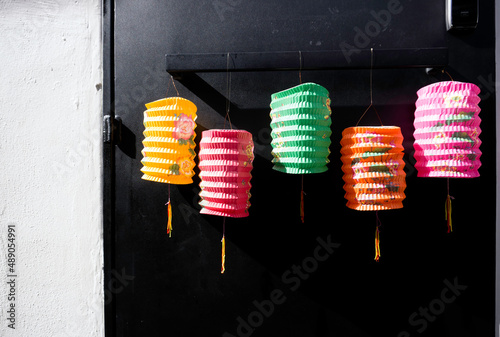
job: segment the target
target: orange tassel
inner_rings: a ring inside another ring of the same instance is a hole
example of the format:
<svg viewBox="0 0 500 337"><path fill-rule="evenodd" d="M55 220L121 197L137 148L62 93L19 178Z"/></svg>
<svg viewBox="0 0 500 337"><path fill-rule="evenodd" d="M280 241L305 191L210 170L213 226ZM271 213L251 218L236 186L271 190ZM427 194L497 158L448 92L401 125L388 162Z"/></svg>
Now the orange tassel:
<svg viewBox="0 0 500 337"><path fill-rule="evenodd" d="M453 231L452 226L452 216L451 218L452 210L452 206L451 199L453 199L454 198L449 195L448 195L446 200L445 207L445 218L447 222L447 229L448 227L447 233L449 233Z"/></svg>
<svg viewBox="0 0 500 337"><path fill-rule="evenodd" d="M225 236L224 233L221 241L222 243L222 260L221 273L222 275L225 271Z"/></svg>
<svg viewBox="0 0 500 337"><path fill-rule="evenodd" d="M381 254L380 253L380 233L378 225L376 228L375 235L375 256L374 260L378 262L380 258Z"/></svg>
<svg viewBox="0 0 500 337"><path fill-rule="evenodd" d="M381 224L380 220L378 216L378 211L375 212L376 216L376 222L375 241L375 257L374 259L377 263L379 260L381 255L380 250L380 232L379 227L380 229Z"/></svg>
<svg viewBox="0 0 500 337"><path fill-rule="evenodd" d="M169 200L166 205L168 205L167 211L168 213L167 229L167 233L171 238L172 226L172 212L171 203Z"/></svg>

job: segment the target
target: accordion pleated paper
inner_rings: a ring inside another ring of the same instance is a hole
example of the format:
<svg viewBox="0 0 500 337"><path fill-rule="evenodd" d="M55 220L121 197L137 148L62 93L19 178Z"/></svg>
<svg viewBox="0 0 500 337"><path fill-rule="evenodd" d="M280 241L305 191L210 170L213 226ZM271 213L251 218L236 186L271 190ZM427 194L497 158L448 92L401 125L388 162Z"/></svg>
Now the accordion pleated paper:
<svg viewBox="0 0 500 337"><path fill-rule="evenodd" d="M403 137L399 127L389 126L381 127L351 127L344 130L342 134L341 147L341 153L344 186L346 192L347 206L352 209L365 211L372 210L385 210L402 208L405 197L404 191L406 187L403 156Z"/></svg>
<svg viewBox="0 0 500 337"><path fill-rule="evenodd" d="M250 206L251 172L253 165L254 154L253 152L254 146L251 133L243 130L215 130L202 131L202 138L200 142L199 162L200 176L200 197L201 213L229 217L245 217L249 215L248 210Z"/></svg>
<svg viewBox="0 0 500 337"><path fill-rule="evenodd" d="M270 105L271 109L270 115L271 119L272 152L274 165L273 169L283 172L297 174L319 173L327 170L331 131L331 114L329 93L324 87L313 83L306 83L271 95L272 100Z"/></svg>
<svg viewBox="0 0 500 337"><path fill-rule="evenodd" d="M194 173L195 142L196 114L197 109L194 103L186 99L178 97L170 97L146 104L147 109L144 113L144 138L143 143L144 147L142 151L143 158L141 162L143 166L141 170L143 174L142 179L171 184L189 184L193 182L192 177Z"/></svg>
<svg viewBox="0 0 500 337"><path fill-rule="evenodd" d="M480 89L475 84L451 81L445 81L432 84L422 88L417 92L418 98L416 102L414 142L416 165L419 177L475 178L479 176L478 170L481 165L480 158L482 153L479 148L481 143L479 136L481 132L480 125L481 120L478 115L481 110L478 105Z"/></svg>

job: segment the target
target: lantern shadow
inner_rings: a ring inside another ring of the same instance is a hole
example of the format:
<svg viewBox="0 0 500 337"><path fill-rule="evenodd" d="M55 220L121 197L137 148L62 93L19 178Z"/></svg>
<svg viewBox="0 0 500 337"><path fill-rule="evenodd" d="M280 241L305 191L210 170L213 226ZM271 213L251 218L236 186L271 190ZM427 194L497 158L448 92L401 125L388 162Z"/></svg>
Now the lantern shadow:
<svg viewBox="0 0 500 337"><path fill-rule="evenodd" d="M122 123L121 122L121 127L119 139L117 145L120 150L127 156L133 159L135 159L137 154L136 153L137 149L136 144L136 137L134 133L126 126Z"/></svg>

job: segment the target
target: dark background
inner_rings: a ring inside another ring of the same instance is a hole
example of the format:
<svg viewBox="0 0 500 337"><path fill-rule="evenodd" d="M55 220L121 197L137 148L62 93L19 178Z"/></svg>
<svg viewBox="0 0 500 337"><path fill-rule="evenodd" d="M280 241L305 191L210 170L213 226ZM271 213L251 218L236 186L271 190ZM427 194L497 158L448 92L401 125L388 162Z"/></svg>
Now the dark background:
<svg viewBox="0 0 500 337"><path fill-rule="evenodd" d="M479 179L451 179L454 233L447 234L444 210L446 179L417 178L413 155L414 107L419 87L450 78L445 74L430 76L421 68L373 70L373 100L384 124L401 126L404 139L407 185L404 209L380 212L382 260L374 262L375 213L350 210L345 205L340 156L341 130L354 125L370 103L369 69L302 71L302 81L319 83L330 91L332 112L331 154L328 172L304 176L306 222L302 224L299 217L300 176L272 171L269 107L271 94L299 84L298 71L236 72L231 74L231 100L239 109L230 114L233 126L253 133L255 148L250 216L242 219L226 219L226 274L220 275L222 217L199 215L199 177L191 185L171 186L174 217L172 239L166 235L166 205L169 186L140 179L144 103L176 94L165 68L165 54L196 53L339 50L342 42L355 45L355 26L362 30L374 18L369 12L387 9L389 1L287 1L197 0L145 1L117 0L115 21L104 13L114 28L113 46L105 57L105 64L113 70L115 79L111 92L115 113L123 119L122 141L114 156L116 171L111 230L112 242L108 243L107 272L114 270L128 278L117 279L107 294L107 334L119 336L223 336L238 335L238 325L253 318L255 329L239 336L475 336L493 336L495 299L495 108L494 1L481 1L478 29L466 34L451 34L445 29L444 0L401 1L402 12L391 16L388 26L371 38L365 49L397 49L449 47L449 65L445 70L457 81L473 82L481 87L482 166ZM320 238L327 240L341 244L300 283L283 282L283 276L312 256ZM223 127L225 111L215 111L177 81L176 86L181 96L194 102L198 108L197 143L203 130ZM283 292L280 303L259 323L254 301L267 303L275 289ZM446 280L465 286L450 304L438 306ZM199 74L207 83L226 96L227 73ZM426 319L427 325L409 323L409 316L431 306L441 312ZM375 115L370 111L360 125L379 125Z"/></svg>

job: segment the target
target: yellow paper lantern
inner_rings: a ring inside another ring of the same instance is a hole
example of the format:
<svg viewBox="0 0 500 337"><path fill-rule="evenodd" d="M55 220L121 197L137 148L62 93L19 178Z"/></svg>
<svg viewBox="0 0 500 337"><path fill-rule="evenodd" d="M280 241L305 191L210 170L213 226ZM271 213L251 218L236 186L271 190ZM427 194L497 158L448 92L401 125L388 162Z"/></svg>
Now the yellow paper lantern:
<svg viewBox="0 0 500 337"><path fill-rule="evenodd" d="M143 173L142 179L169 184L189 184L193 182L192 178L194 174L195 142L196 114L197 108L195 104L188 100L180 97L169 97L146 104L147 109L144 113L145 138L143 142L144 147L142 151L143 157L141 162L144 166L140 169ZM171 228L172 214L169 194L168 207L168 216L167 233L171 235Z"/></svg>

